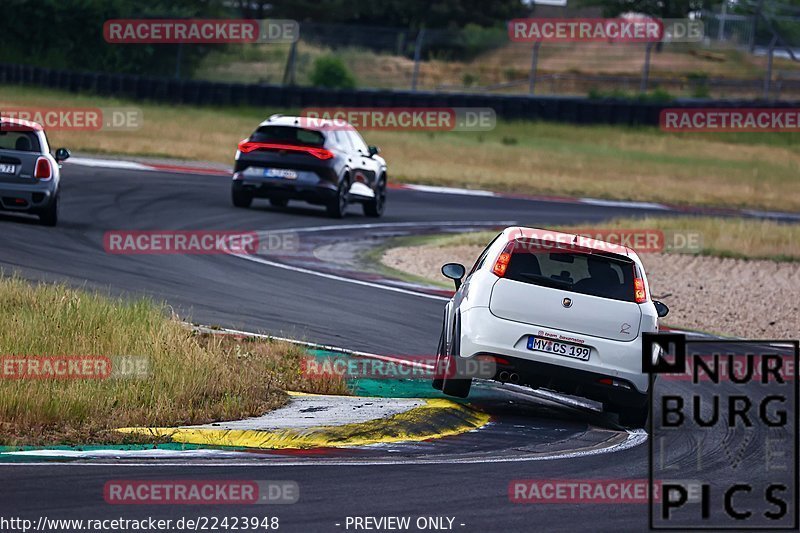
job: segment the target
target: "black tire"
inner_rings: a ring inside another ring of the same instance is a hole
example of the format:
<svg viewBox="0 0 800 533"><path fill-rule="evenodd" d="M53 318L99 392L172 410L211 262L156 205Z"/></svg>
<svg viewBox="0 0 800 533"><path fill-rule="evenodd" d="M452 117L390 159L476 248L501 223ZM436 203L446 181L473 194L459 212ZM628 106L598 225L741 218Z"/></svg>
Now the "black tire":
<svg viewBox="0 0 800 533"><path fill-rule="evenodd" d="M252 203L253 197L250 193L240 190L234 188L232 191L232 202L235 207L246 208L250 207Z"/></svg>
<svg viewBox="0 0 800 533"><path fill-rule="evenodd" d="M270 198L269 201L270 205L274 207L278 207L282 208L287 206L289 201L288 199L282 198Z"/></svg>
<svg viewBox="0 0 800 533"><path fill-rule="evenodd" d="M56 226L58 221L59 201L59 195L56 194L50 204L43 210L39 214L39 220L42 225L52 227Z"/></svg>
<svg viewBox="0 0 800 533"><path fill-rule="evenodd" d="M460 356L460 320L456 312L456 322L454 326L453 338L447 358L448 365L443 377L442 392L448 395L461 398L467 398L471 389L472 379L457 378L451 377L454 375L463 375L463 362Z"/></svg>
<svg viewBox="0 0 800 533"><path fill-rule="evenodd" d="M349 179L346 177L341 180L337 192L336 196L327 206L327 212L330 217L335 218L343 218L347 209L348 201L347 195L349 190Z"/></svg>
<svg viewBox="0 0 800 533"><path fill-rule="evenodd" d="M442 390L443 382L443 375L442 370L444 362L444 358L446 357L445 351L444 326L440 335L439 343L436 354L436 359L432 383L433 389Z"/></svg>
<svg viewBox="0 0 800 533"><path fill-rule="evenodd" d="M386 181L382 177L379 181L375 191L375 197L370 201L364 203L363 206L364 214L369 217L375 217L373 218L381 217L385 209L386 193Z"/></svg>

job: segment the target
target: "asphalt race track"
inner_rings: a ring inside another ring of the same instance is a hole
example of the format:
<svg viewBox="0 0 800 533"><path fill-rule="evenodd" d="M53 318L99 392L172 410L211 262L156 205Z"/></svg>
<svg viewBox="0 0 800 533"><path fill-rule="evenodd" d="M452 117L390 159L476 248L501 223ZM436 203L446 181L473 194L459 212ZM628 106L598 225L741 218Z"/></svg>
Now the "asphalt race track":
<svg viewBox="0 0 800 533"><path fill-rule="evenodd" d="M64 170L60 226L44 229L32 220L0 213L0 264L6 274L16 270L27 279L56 280L118 294L145 294L164 300L193 322L261 332L380 354L426 354L436 349L443 302L439 299L324 277L225 255L124 256L104 253L103 234L109 230L213 229L217 230L270 231L337 225L432 223L459 221L492 224L513 221L522 224L589 223L612 217L664 213L646 209L391 190L383 219L365 219L359 206L350 206L350 215L337 222L326 217L323 209L298 203L279 210L258 201L248 210L234 208L229 201L229 181L226 177L94 168L66 164ZM263 456L234 464L184 461L83 464L0 464L0 502L12 515L37 518L46 508L51 518L84 518L278 515L284 531L344 531L346 516L454 516L453 529L460 531L639 531L647 529L647 504L516 504L509 500L509 483L516 479L648 479L648 445L624 447L618 451L549 460L524 459L528 438L536 442L536 429L549 436L561 432L579 435L588 427L613 425L601 416L529 398L518 412L507 401L485 402L499 422L485 434L491 446L481 442L483 429L435 451L435 461L403 461L402 446L387 461L353 461ZM103 501L103 484L112 479L193 479L296 480L302 493L300 503L264 509L214 506L110 506ZM742 445L738 473L730 474L716 461L705 463L695 474L698 479L713 476L716 484L765 478L761 455L764 433L756 430ZM711 438L687 434L668 454L677 465L692 457L700 440L722 460L731 435ZM665 387L687 394L689 385L668 383ZM468 453L472 460L456 460ZM797 501L796 487L789 497Z"/></svg>

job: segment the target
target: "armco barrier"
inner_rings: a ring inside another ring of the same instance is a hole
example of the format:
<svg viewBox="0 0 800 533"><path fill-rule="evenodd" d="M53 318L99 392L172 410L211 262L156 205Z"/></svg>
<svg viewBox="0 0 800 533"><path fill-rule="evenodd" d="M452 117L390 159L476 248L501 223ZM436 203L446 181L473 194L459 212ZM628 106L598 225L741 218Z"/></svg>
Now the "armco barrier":
<svg viewBox="0 0 800 533"><path fill-rule="evenodd" d="M287 87L272 85L255 85L148 77L135 75L67 71L33 66L0 63L0 84L15 84L46 87L74 92L90 92L100 95L179 104L222 106L246 105L260 107L302 108L307 107L489 107L494 109L498 117L509 119L533 119L580 124L658 125L660 111L667 107L750 107L797 107L799 102L782 102L743 100L702 100L680 99L665 103L574 97L415 92L377 89L337 90L308 87Z"/></svg>

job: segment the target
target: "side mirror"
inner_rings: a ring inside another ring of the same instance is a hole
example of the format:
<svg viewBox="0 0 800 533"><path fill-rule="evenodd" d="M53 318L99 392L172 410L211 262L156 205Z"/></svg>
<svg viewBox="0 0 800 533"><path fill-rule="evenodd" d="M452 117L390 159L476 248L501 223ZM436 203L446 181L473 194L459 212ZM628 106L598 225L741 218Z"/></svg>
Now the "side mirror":
<svg viewBox="0 0 800 533"><path fill-rule="evenodd" d="M369 156L371 157L379 154L380 153L380 149L376 146L369 146L368 148Z"/></svg>
<svg viewBox="0 0 800 533"><path fill-rule="evenodd" d="M61 147L63 148L58 148L55 153L55 158L58 163L62 162L68 159L71 155L70 151L68 149Z"/></svg>
<svg viewBox="0 0 800 533"><path fill-rule="evenodd" d="M653 303L656 309L658 317L665 317L669 313L669 309L667 305L659 301L654 300Z"/></svg>
<svg viewBox="0 0 800 533"><path fill-rule="evenodd" d="M448 263L442 266L441 271L444 276L453 280L457 291L461 287L461 280L462 280L466 272L465 268L463 265L456 263Z"/></svg>

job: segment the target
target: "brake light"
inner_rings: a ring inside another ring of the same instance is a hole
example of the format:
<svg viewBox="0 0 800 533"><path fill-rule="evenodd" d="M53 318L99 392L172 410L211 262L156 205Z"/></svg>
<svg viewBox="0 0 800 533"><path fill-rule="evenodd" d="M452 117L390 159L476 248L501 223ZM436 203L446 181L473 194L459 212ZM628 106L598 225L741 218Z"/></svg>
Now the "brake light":
<svg viewBox="0 0 800 533"><path fill-rule="evenodd" d="M48 180L52 178L52 167L49 160L45 157L41 157L37 159L35 168L34 177L41 180Z"/></svg>
<svg viewBox="0 0 800 533"><path fill-rule="evenodd" d="M311 147L290 145L274 143L267 143L253 142L248 140L244 140L239 143L238 148L240 152L247 153L258 150L282 150L294 152L300 152L307 153L321 160L327 160L333 158L334 154L329 150L322 148Z"/></svg>
<svg viewBox="0 0 800 533"><path fill-rule="evenodd" d="M646 303L647 299L643 278L634 278L635 302L638 303Z"/></svg>
<svg viewBox="0 0 800 533"><path fill-rule="evenodd" d="M502 252L498 257L492 269L492 272L499 277L504 277L509 263L514 246L514 242L512 241L507 244Z"/></svg>

